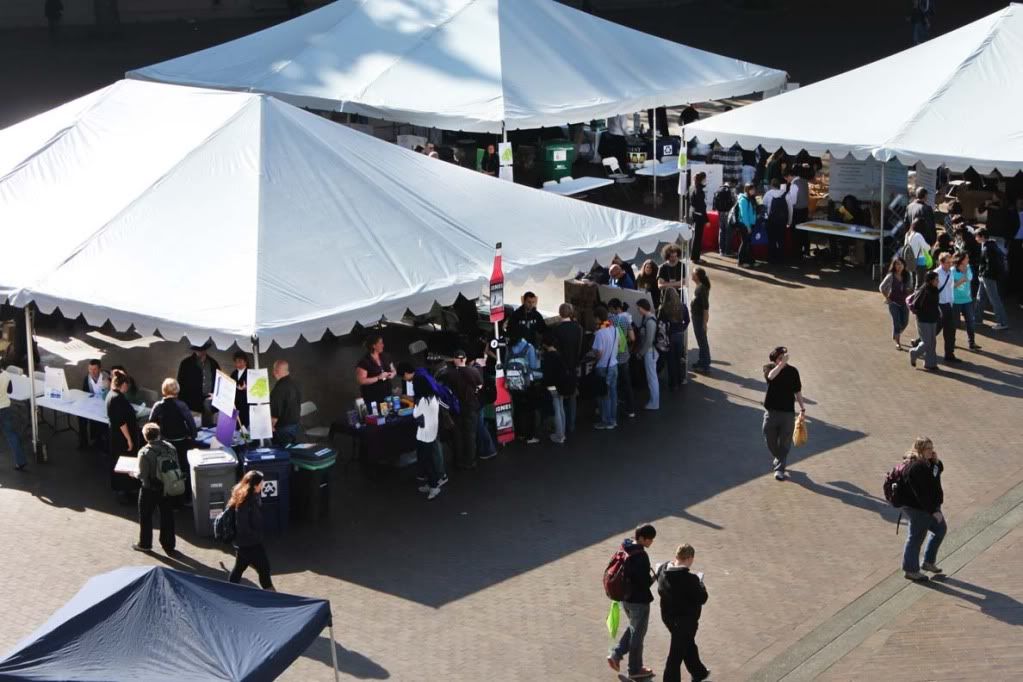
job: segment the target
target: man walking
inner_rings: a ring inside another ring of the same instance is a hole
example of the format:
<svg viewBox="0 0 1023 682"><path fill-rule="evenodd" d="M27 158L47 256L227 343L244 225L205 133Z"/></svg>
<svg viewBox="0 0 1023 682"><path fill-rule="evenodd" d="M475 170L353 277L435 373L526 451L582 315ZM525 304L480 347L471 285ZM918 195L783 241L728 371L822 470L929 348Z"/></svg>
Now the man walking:
<svg viewBox="0 0 1023 682"><path fill-rule="evenodd" d="M763 433L769 450L773 457L774 478L782 482L786 477L786 459L792 444L792 438L795 421L795 401L800 404L800 414L805 414L805 407L801 393L801 379L797 369L788 364L789 358L787 348L779 345L769 354L770 364L765 365L763 369L768 386L764 402L765 412L763 422Z"/></svg>
<svg viewBox="0 0 1023 682"><path fill-rule="evenodd" d="M644 366L649 394L649 399L644 409L654 411L659 410L659 379L657 369L658 352L655 347L655 343L657 331L657 321L653 314L650 302L645 299L640 299L636 304L641 314L639 339L636 354L642 361Z"/></svg>
<svg viewBox="0 0 1023 682"><path fill-rule="evenodd" d="M140 485L138 506L139 520L139 541L131 547L137 551L148 552L152 550L153 513L158 507L160 514L160 526L159 541L165 552L170 555L175 552L176 540L172 498L164 493L163 485L159 477L158 457L162 455L166 459L177 461L177 451L173 446L162 440L160 428L157 424L150 422L143 427L142 434L147 444L140 449L138 457L138 472L136 476Z"/></svg>
<svg viewBox="0 0 1023 682"><path fill-rule="evenodd" d="M626 538L622 544L622 549L628 556L625 564L626 594L621 606L628 620L628 626L607 659L609 666L616 672L620 672L620 663L628 653L628 676L630 680L648 679L654 675L652 670L643 666L643 645L648 626L650 606L653 600L650 587L654 581L650 561L646 551L652 544L656 535L656 530L652 525L646 524L635 529L634 538Z"/></svg>
<svg viewBox="0 0 1023 682"><path fill-rule="evenodd" d="M991 303L997 322L991 329L995 331L1003 331L1009 328L1007 316L1000 296L999 285L1005 274L1005 266L1002 254L997 244L988 238L988 232L986 227L980 227L975 231L974 236L981 249L981 254L978 267L979 287L976 305L976 318L978 323L982 323L983 315L987 302Z"/></svg>
<svg viewBox="0 0 1023 682"><path fill-rule="evenodd" d="M940 321L944 346L944 356L945 362L950 364L962 362L959 358L955 356L955 338L958 321L954 306L954 279L951 254L944 252L939 255L939 267L934 270L938 275L938 298L940 314Z"/></svg>
<svg viewBox="0 0 1023 682"><path fill-rule="evenodd" d="M695 549L687 543L677 547L674 560L658 567L656 574L662 621L671 634L669 653L665 665L663 676L664 682L681 682L681 666L683 662L693 682L701 682L709 677L710 672L701 661L695 639L702 608L709 598L701 574L694 574L690 571L695 555Z"/></svg>

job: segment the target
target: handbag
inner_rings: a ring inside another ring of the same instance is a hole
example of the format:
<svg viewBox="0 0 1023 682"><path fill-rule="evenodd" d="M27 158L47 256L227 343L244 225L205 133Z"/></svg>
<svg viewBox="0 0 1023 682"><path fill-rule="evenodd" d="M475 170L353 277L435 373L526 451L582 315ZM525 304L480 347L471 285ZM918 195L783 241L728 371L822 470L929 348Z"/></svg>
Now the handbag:
<svg viewBox="0 0 1023 682"><path fill-rule="evenodd" d="M806 445L808 438L808 431L804 414L800 413L796 418L793 436L793 445L800 447Z"/></svg>

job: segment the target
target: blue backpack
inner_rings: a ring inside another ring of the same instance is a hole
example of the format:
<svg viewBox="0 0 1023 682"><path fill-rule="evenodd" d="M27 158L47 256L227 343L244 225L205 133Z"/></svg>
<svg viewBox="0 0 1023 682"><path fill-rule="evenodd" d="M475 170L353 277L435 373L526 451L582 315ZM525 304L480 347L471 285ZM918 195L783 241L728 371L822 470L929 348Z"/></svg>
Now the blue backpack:
<svg viewBox="0 0 1023 682"><path fill-rule="evenodd" d="M460 402L451 389L446 385L437 381L433 375L423 368L417 368L415 374L426 379L436 394L440 402L448 409L451 414L456 415L460 414Z"/></svg>

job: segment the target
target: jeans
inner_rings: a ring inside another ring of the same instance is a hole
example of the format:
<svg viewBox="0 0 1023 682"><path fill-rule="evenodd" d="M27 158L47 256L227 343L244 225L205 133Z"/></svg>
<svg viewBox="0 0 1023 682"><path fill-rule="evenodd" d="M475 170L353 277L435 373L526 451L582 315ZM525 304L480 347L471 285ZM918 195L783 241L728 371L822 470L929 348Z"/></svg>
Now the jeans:
<svg viewBox="0 0 1023 682"><path fill-rule="evenodd" d="M618 363L618 394L621 398L625 414L635 414L635 405L634 390L632 385L629 361L628 356L625 360Z"/></svg>
<svg viewBox="0 0 1023 682"><path fill-rule="evenodd" d="M260 585L263 589L275 591L271 578L269 561L263 544L255 545L237 548L235 564L229 578L230 583L239 583L242 575L250 565L257 570Z"/></svg>
<svg viewBox="0 0 1023 682"><path fill-rule="evenodd" d="M670 335L669 343L668 366L669 387L673 389L682 385L682 375L684 363L683 353L684 337L683 332L675 332Z"/></svg>
<svg viewBox="0 0 1023 682"><path fill-rule="evenodd" d="M596 368L597 375L607 385L607 390L604 396L599 400L601 424L609 426L617 424L617 397L618 365L613 362L608 366Z"/></svg>
<svg viewBox="0 0 1023 682"><path fill-rule="evenodd" d="M695 366L705 369L709 369L711 364L711 357L708 339L706 333L706 326L702 314L697 314L692 316L692 327L699 350L699 356Z"/></svg>
<svg viewBox="0 0 1023 682"><path fill-rule="evenodd" d="M924 553L923 562L932 564L936 563L938 551L947 531L947 526L943 518L939 523L933 515L925 511L904 506L901 511L907 517L909 525L905 544L902 568L906 572L918 572L920 568L920 549L926 537L930 534Z"/></svg>
<svg viewBox="0 0 1023 682"><path fill-rule="evenodd" d="M740 264L753 264L754 260L752 256L751 244L752 234L752 228L741 223L737 228L740 236L740 243L737 254L737 262Z"/></svg>
<svg viewBox="0 0 1023 682"><path fill-rule="evenodd" d="M654 410L659 409L659 379L657 369L657 361L659 356L656 349L652 348L643 355L643 360L647 383L649 394L649 399L645 409Z"/></svg>
<svg viewBox="0 0 1023 682"><path fill-rule="evenodd" d="M969 345L972 346L975 344L975 329L974 302L966 302L968 303L954 304L954 308L955 312L954 317L957 326L960 318L965 319L965 324Z"/></svg>
<svg viewBox="0 0 1023 682"><path fill-rule="evenodd" d="M664 621L671 635L669 651L665 664L662 680L666 682L681 682L681 666L684 662L687 671L691 677L704 677L708 671L700 659L695 637L697 628L693 624L676 622Z"/></svg>
<svg viewBox="0 0 1023 682"><path fill-rule="evenodd" d="M571 395L564 397L565 416L566 428L566 434L570 434L575 431L577 410L577 391L573 390Z"/></svg>
<svg viewBox="0 0 1023 682"><path fill-rule="evenodd" d="M417 468L419 476L426 479L427 484L432 488L438 487L439 474L436 468L436 454L439 449L439 444L436 440L432 442L425 442L416 440Z"/></svg>
<svg viewBox="0 0 1023 682"><path fill-rule="evenodd" d="M944 356L946 360L954 356L955 344L955 337L957 326L958 317L955 313L953 304L940 304L941 319L939 323L941 327L944 347Z"/></svg>
<svg viewBox="0 0 1023 682"><path fill-rule="evenodd" d="M937 366L936 341L937 327L937 323L922 322L918 319L917 324L919 343L909 351L911 360L923 355L925 368L931 369Z"/></svg>
<svg viewBox="0 0 1023 682"><path fill-rule="evenodd" d="M565 440L565 424L564 397L557 393L557 389L549 389L550 391L553 410L553 418L554 430L551 436L552 440L559 442Z"/></svg>
<svg viewBox="0 0 1023 682"><path fill-rule="evenodd" d="M153 513L158 507L160 515L160 531L159 535L160 545L167 551L173 550L176 544L173 508L173 498L163 495L162 491L144 488L139 489L138 509L140 530L138 545L148 549L152 547Z"/></svg>
<svg viewBox="0 0 1023 682"><path fill-rule="evenodd" d="M763 432L767 446L774 459L774 471L785 473L787 456L791 448L795 421L795 413L775 410L766 410L763 419Z"/></svg>
<svg viewBox="0 0 1023 682"><path fill-rule="evenodd" d="M621 607L628 620L628 626L610 655L617 661L621 661L628 653L628 671L630 675L638 673L643 667L643 647L649 621L650 603L640 603L622 602Z"/></svg>
<svg viewBox="0 0 1023 682"><path fill-rule="evenodd" d="M718 238L719 246L718 248L721 255L731 255L731 244L733 237L733 231L727 219L727 213L721 215Z"/></svg>
<svg viewBox="0 0 1023 682"><path fill-rule="evenodd" d="M976 317L982 320L984 311L989 301L998 323L1002 325L1008 326L1008 320L1000 295L998 287L998 281L994 278L980 278L980 286L978 296L976 303Z"/></svg>
<svg viewBox="0 0 1023 682"><path fill-rule="evenodd" d="M26 456L22 446L20 436L15 429L13 424L11 408L2 408L0 411L0 430L2 430L14 457L14 463L16 467L24 467L27 463Z"/></svg>
<svg viewBox="0 0 1023 682"><path fill-rule="evenodd" d="M889 311L892 318L893 326L893 339L898 339L908 325L909 317L909 309L907 305L903 304L888 302Z"/></svg>
<svg viewBox="0 0 1023 682"><path fill-rule="evenodd" d="M478 414L478 421L476 443L477 453L482 456L487 456L496 453L496 445L493 437L487 425L481 409Z"/></svg>
<svg viewBox="0 0 1023 682"><path fill-rule="evenodd" d="M281 447L285 447L296 442L298 438L300 426L297 423L292 425L282 426L279 425L275 428L273 436L273 444Z"/></svg>

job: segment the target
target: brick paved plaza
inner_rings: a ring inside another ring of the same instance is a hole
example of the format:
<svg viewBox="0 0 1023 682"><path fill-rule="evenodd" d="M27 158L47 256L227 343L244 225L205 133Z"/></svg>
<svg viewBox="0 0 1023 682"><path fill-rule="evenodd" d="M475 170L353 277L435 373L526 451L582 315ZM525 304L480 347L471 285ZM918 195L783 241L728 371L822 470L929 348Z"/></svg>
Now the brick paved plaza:
<svg viewBox="0 0 1023 682"><path fill-rule="evenodd" d="M474 472L454 476L439 499L426 503L406 476L364 477L357 465L337 467L331 518L317 525L300 525L268 545L278 589L332 600L345 679L435 680L614 680L605 663L607 601L599 584L602 570L614 546L639 522L652 521L659 531L651 556L664 561L678 542L693 543L710 592L698 641L717 680L762 679L1011 679L1020 669L1023 536L1018 528L1023 434L1019 426L1023 365L1018 331L979 334L982 354L960 351L966 363L935 376L914 370L889 341L889 316L867 275L860 271L819 271L815 268L741 271L711 255L713 373L664 398L661 413L643 415L612 433L593 432L584 416L580 434L566 446L510 447ZM92 575L124 565L158 561L217 577L229 555L192 534L189 516L180 516L182 561L139 555L128 548L136 532L133 509L115 504L96 455L79 453L66 433L51 449L51 461L20 475L11 470L5 449L0 470L0 590L5 604L0 648L7 648L47 618ZM881 497L880 480L917 434L931 435L944 462L950 579L932 588L909 585L898 570L905 525L896 538L893 513ZM774 482L759 431L764 355L776 344L787 344L809 400L810 443L795 454L791 482ZM285 676L295 680L330 679L327 639L321 638ZM665 632L655 619L647 643L647 663L660 673L667 647Z"/></svg>

